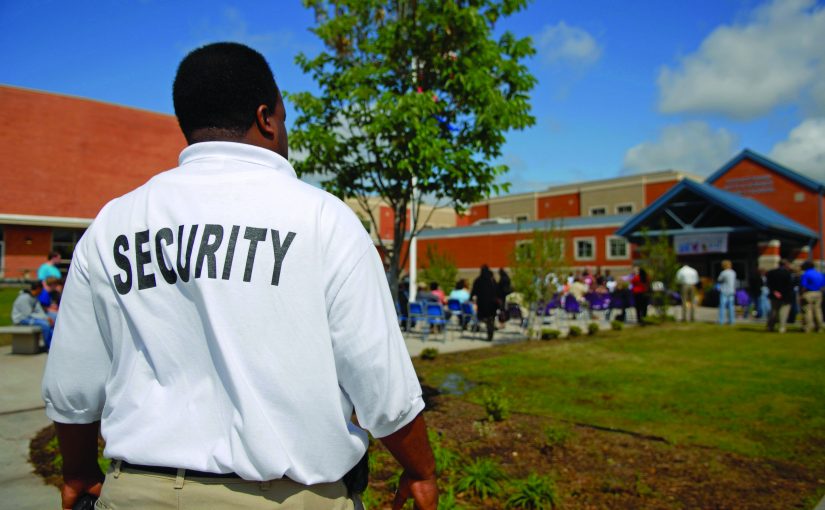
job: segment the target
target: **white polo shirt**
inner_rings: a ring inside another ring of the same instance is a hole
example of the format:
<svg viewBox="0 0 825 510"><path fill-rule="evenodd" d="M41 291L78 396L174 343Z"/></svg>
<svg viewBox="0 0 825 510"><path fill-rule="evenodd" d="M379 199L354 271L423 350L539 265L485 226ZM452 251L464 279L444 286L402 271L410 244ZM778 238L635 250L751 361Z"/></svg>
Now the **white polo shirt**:
<svg viewBox="0 0 825 510"><path fill-rule="evenodd" d="M380 259L365 229L351 210L337 198L298 180L289 162L273 152L246 144L211 142L192 145L181 153L179 167L158 175L139 188L107 204L79 242L72 261L43 382L47 416L61 423L89 423L101 419L107 457L135 463L224 473L233 471L248 480L290 479L307 484L339 480L361 458L367 446L367 434L350 422L354 408L360 424L378 438L389 435L410 422L424 407L421 390L402 337Z"/></svg>

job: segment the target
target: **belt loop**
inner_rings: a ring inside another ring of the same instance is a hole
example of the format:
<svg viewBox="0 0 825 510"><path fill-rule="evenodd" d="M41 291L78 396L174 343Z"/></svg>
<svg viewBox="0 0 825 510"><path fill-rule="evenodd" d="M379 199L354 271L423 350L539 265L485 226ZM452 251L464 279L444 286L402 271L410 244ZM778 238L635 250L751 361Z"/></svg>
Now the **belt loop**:
<svg viewBox="0 0 825 510"><path fill-rule="evenodd" d="M121 468L122 460L119 460L119 459L114 461L113 477L116 479L120 477L121 472Z"/></svg>
<svg viewBox="0 0 825 510"><path fill-rule="evenodd" d="M180 468L178 469L177 470L177 476L176 476L174 488L177 489L182 489L184 485L185 469Z"/></svg>

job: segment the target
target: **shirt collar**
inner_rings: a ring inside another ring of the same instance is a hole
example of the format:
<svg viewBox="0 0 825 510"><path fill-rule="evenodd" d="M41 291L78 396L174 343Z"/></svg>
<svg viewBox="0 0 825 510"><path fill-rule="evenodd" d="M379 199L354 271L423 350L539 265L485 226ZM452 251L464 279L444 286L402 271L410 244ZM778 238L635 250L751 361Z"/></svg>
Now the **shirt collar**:
<svg viewBox="0 0 825 510"><path fill-rule="evenodd" d="M192 144L184 149L179 156L179 167L204 159L234 159L271 168L293 178L297 178L297 174L289 162L278 154L270 150L248 144L232 142L215 141L217 142L204 142Z"/></svg>

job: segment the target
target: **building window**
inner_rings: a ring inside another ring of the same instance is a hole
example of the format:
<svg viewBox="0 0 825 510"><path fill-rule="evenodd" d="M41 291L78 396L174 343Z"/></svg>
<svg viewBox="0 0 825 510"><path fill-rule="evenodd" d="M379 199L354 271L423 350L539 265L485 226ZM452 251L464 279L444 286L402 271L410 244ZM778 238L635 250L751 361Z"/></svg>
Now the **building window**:
<svg viewBox="0 0 825 510"><path fill-rule="evenodd" d="M603 216L607 214L607 208L603 206L598 206L600 207L591 207L590 210L590 216Z"/></svg>
<svg viewBox="0 0 825 510"><path fill-rule="evenodd" d="M61 253L61 258L65 261L69 261L71 260L77 243L80 239L85 231L85 229L68 229L54 228L52 234L52 250Z"/></svg>
<svg viewBox="0 0 825 510"><path fill-rule="evenodd" d="M574 238L575 254L575 260L593 260L595 257L595 238L591 237L584 238Z"/></svg>
<svg viewBox="0 0 825 510"><path fill-rule="evenodd" d="M616 213L619 214L630 214L634 212L634 205L632 204L620 204L616 206Z"/></svg>
<svg viewBox="0 0 825 510"><path fill-rule="evenodd" d="M516 223L529 221L529 216L527 215L517 215L516 217L515 215L515 221L518 222Z"/></svg>
<svg viewBox="0 0 825 510"><path fill-rule="evenodd" d="M622 237L615 237L611 236L606 239L607 247L606 251L608 260L623 259L628 259L628 243L626 239Z"/></svg>

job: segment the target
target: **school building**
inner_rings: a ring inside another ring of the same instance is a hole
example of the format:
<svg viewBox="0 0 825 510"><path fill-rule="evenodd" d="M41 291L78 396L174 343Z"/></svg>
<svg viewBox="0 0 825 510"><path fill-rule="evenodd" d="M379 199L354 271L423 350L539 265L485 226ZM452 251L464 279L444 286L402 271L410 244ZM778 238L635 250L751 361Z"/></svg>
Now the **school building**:
<svg viewBox="0 0 825 510"><path fill-rule="evenodd" d="M705 180L686 172L672 170L550 187L545 191L496 197L474 204L462 216L447 208L424 207L421 213L428 227L419 235L419 267L429 245L451 254L464 276L475 276L481 264L508 268L514 247L532 235L533 230L553 226L563 235L565 255L571 268L627 270L638 256L636 248L643 232L670 237L683 260L692 261L703 274L712 275L722 258L733 258L738 273L774 265L780 256L796 260L811 258L822 263L823 211L825 199L824 183L814 181L747 149ZM104 203L139 186L161 170L174 167L186 143L173 116L51 93L0 85L0 270L0 279L31 279L50 251L60 251L66 267L78 240ZM378 197L363 201L347 200L376 242L390 243L396 214Z"/></svg>

